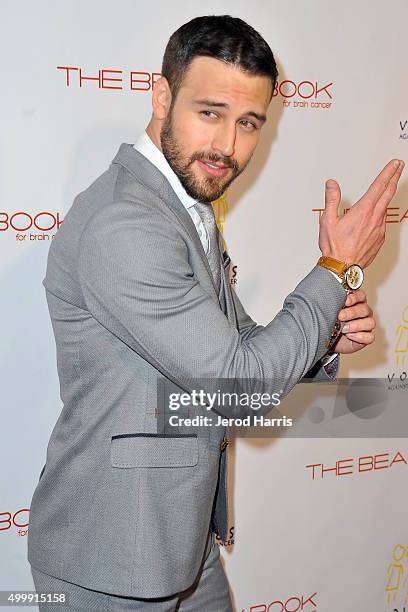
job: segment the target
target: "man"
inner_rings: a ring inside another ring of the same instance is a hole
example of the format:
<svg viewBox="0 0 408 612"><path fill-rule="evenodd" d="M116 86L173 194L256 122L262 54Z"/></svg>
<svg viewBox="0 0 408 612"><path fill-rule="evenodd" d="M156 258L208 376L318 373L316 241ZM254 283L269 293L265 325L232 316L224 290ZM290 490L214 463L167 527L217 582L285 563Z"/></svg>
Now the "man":
<svg viewBox="0 0 408 612"><path fill-rule="evenodd" d="M182 26L171 36L163 58L162 75L152 94L153 114L147 129L134 145L122 144L109 169L76 198L51 246L44 284L57 347L57 362L64 407L50 437L45 466L31 503L28 556L37 590L66 592L71 610L170 610L219 612L233 609L214 537L216 531L224 538L227 531L225 430L211 427L202 435L157 431L157 383L160 378L185 388L190 379L262 379L271 392L277 380L284 380L283 395L305 376L319 381L335 375L338 353L351 353L372 342L375 323L363 291L346 292L361 285L362 269L371 263L384 240L386 207L395 192L403 164L392 159L354 208L342 219L336 215L341 193L335 180L327 183L325 211L321 219L319 243L323 258L287 297L281 312L266 326L254 324L228 283L229 255L223 254L210 205L246 167L257 145L278 74L270 47L255 30L238 18L221 16L197 18ZM349 325L338 338L337 316Z"/></svg>

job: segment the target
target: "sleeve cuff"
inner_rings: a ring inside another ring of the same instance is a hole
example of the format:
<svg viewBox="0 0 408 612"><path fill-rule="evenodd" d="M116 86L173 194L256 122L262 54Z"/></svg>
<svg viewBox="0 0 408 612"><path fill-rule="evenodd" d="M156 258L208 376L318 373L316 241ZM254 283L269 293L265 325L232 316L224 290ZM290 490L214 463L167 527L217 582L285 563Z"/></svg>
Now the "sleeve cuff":
<svg viewBox="0 0 408 612"><path fill-rule="evenodd" d="M327 270L339 281L337 282L342 283L342 281L341 277L336 274L336 273L331 270Z"/></svg>
<svg viewBox="0 0 408 612"><path fill-rule="evenodd" d="M338 368L339 362L339 354L335 352L336 353L329 353L323 357L322 356L321 362L324 369L326 373L330 378L335 379Z"/></svg>

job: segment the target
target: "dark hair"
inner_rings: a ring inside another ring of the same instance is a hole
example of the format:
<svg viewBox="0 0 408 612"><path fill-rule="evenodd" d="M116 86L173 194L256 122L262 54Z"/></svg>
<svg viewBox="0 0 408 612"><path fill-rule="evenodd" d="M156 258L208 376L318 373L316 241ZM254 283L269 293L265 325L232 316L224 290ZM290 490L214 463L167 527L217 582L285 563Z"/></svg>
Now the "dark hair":
<svg viewBox="0 0 408 612"><path fill-rule="evenodd" d="M181 26L171 35L165 50L162 65L161 74L167 79L174 99L183 80L186 70L193 59L198 56L208 56L235 65L245 72L255 75L269 77L272 82L272 92L274 89L278 72L273 54L268 44L258 32L243 20L226 15L219 16L203 16L195 18Z"/></svg>

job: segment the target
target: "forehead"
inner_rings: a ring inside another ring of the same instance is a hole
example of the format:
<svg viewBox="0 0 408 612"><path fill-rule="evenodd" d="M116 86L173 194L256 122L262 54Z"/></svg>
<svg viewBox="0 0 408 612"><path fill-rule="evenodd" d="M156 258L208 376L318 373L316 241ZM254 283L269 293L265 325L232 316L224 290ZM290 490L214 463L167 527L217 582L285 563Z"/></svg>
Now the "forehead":
<svg viewBox="0 0 408 612"><path fill-rule="evenodd" d="M269 77L250 74L244 72L239 68L217 59L209 57L195 57L188 67L184 76L178 95L186 100L192 100L196 98L203 98L214 99L227 102L231 107L245 105L250 110L265 112L269 104L272 91L272 84Z"/></svg>

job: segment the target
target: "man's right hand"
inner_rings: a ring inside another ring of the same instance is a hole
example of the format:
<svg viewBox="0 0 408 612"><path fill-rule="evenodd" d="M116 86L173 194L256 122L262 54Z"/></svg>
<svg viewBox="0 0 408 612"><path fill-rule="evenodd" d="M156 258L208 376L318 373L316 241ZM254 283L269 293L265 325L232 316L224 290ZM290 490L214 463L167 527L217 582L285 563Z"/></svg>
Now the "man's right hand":
<svg viewBox="0 0 408 612"><path fill-rule="evenodd" d="M400 176L404 167L404 161L394 159L387 164L373 182L365 193L346 214L340 217L337 213L341 198L341 192L338 183L333 179L326 181L325 202L325 209L320 218L319 246L322 254L349 264L357 264L364 268L372 262L385 240L386 216L387 207L395 194Z"/></svg>

